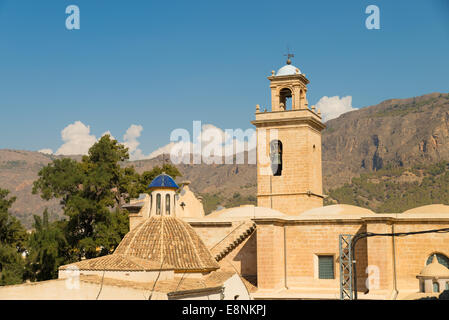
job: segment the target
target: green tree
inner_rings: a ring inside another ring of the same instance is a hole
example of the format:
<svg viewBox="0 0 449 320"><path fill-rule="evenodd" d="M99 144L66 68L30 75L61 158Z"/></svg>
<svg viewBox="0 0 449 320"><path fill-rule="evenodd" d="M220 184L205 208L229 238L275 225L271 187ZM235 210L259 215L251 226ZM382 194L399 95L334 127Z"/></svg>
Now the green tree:
<svg viewBox="0 0 449 320"><path fill-rule="evenodd" d="M42 218L36 215L33 216L34 220L34 230L29 238L28 245L27 267L28 271L28 277L34 281L39 281L57 278L59 266L72 261L73 259L70 254L70 249L64 233L66 225L66 221L57 221L50 224L47 209L44 210Z"/></svg>
<svg viewBox="0 0 449 320"><path fill-rule="evenodd" d="M22 283L24 279L25 269L24 259L22 258L22 254L25 250L25 246L27 239L27 235L26 231L21 224L16 218L9 214L9 210L15 200L15 197L8 198L9 192L8 190L0 189L0 285L6 285Z"/></svg>
<svg viewBox="0 0 449 320"><path fill-rule="evenodd" d="M55 160L40 170L38 179L34 182L33 193L39 193L43 199L59 198L65 214L69 218L64 228L65 237L72 251L62 256L63 252L58 252L59 248L64 248L61 236L54 229L44 226L35 242L46 241L48 249L45 253L39 250L37 256L33 256L33 261L40 262L43 256L48 255L49 265L45 272L40 269L44 277L52 277L55 273L55 266L72 257L72 252L76 255L77 259L94 257L112 253L123 237L129 231L129 223L127 211L122 209L122 205L146 190L148 185L154 177L163 172L175 177L180 175L177 168L168 164L158 167L139 175L133 167L124 167L120 166L129 158L128 149L106 134L89 149L88 155L84 156L80 163L68 158ZM36 225L46 223L36 220Z"/></svg>
<svg viewBox="0 0 449 320"><path fill-rule="evenodd" d="M81 163L70 159L55 160L40 171L38 180L34 181L33 193L39 193L43 199L60 198L64 212L69 218L66 230L66 239L77 254L79 260L83 257L90 258L111 253L128 230L128 219L126 211L121 209L123 203L128 202L130 198L138 196L139 186L139 175L132 168L122 168L119 164L129 158L128 150L108 135L104 135L101 139L90 148L87 156L83 156Z"/></svg>

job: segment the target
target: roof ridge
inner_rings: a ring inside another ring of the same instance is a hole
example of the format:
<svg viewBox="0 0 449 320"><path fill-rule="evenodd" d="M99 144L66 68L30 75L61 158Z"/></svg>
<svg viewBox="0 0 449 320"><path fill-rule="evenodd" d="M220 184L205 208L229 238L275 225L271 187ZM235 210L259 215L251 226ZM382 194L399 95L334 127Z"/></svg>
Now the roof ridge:
<svg viewBox="0 0 449 320"><path fill-rule="evenodd" d="M191 245L193 248L193 250L198 260L196 260L201 262L201 267L204 267L205 265L204 260L203 262L200 256L197 251L197 246L194 245L192 238L189 231L186 226L188 224L184 225L185 222L183 220L181 224L182 226L186 232L190 240Z"/></svg>
<svg viewBox="0 0 449 320"><path fill-rule="evenodd" d="M165 259L164 258L164 239L165 241L164 235L165 231L164 229L165 225L164 223L164 219L160 219L161 221L161 229L160 227L161 233L161 238L160 242L161 248L161 254L160 261L161 259L161 264L162 266Z"/></svg>
<svg viewBox="0 0 449 320"><path fill-rule="evenodd" d="M132 246L131 245L135 240L136 236L138 233L137 231L144 227L142 226L145 225L146 221L143 221L142 223L138 225L135 229L133 229L134 232L132 238L130 240L129 244L125 250L124 254L126 254L127 255L129 250Z"/></svg>
<svg viewBox="0 0 449 320"><path fill-rule="evenodd" d="M225 256L241 243L252 235L255 229L255 223L251 220L244 222L230 232L219 244L215 246L211 249L211 253L217 261L221 260Z"/></svg>
<svg viewBox="0 0 449 320"><path fill-rule="evenodd" d="M211 251L213 250L217 247L222 243L223 243L224 240L238 229L246 223L246 221L243 222L236 227L230 232L222 239L211 247L209 250Z"/></svg>

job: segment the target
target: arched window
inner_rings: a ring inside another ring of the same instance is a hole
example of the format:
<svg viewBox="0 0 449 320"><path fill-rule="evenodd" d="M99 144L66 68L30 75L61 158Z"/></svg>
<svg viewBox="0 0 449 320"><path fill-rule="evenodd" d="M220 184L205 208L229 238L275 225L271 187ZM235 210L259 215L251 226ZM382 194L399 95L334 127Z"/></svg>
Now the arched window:
<svg viewBox="0 0 449 320"><path fill-rule="evenodd" d="M270 142L270 154L271 168L274 176L281 176L282 172L282 142L279 140L274 140Z"/></svg>
<svg viewBox="0 0 449 320"><path fill-rule="evenodd" d="M173 214L176 214L176 194L173 198Z"/></svg>
<svg viewBox="0 0 449 320"><path fill-rule="evenodd" d="M161 214L161 194L158 193L156 197L156 214L159 215Z"/></svg>
<svg viewBox="0 0 449 320"><path fill-rule="evenodd" d="M168 193L166 196L166 215L170 215L170 196Z"/></svg>
<svg viewBox="0 0 449 320"><path fill-rule="evenodd" d="M433 282L433 292L440 292L439 285L439 283L437 282Z"/></svg>
<svg viewBox="0 0 449 320"><path fill-rule="evenodd" d="M445 290L449 290L449 282L446 282L445 286Z"/></svg>
<svg viewBox="0 0 449 320"><path fill-rule="evenodd" d="M150 211L151 211L153 203L153 196L154 195L150 194Z"/></svg>
<svg viewBox="0 0 449 320"><path fill-rule="evenodd" d="M426 265L430 264L432 261L434 255L436 255L437 261L441 264L447 268L449 268L449 258L443 254L437 253L432 253L428 258L426 262Z"/></svg>

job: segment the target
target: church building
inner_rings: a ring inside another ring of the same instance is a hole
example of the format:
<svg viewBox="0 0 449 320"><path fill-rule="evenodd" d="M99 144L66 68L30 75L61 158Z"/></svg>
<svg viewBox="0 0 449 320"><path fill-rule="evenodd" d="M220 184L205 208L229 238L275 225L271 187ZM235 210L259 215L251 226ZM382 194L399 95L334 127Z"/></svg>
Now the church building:
<svg viewBox="0 0 449 320"><path fill-rule="evenodd" d="M111 255L82 261L59 267L59 279L0 288L0 299L343 299L347 298L370 299L416 299L441 297L449 287L449 234L440 230L449 227L449 206L436 204L416 208L400 213L377 213L365 208L342 204L323 206L321 133L324 128L320 111L308 104L307 95L309 80L288 58L286 65L268 77L272 103L268 110L257 105L252 123L257 132L257 206L251 205L221 209L205 215L202 202L189 188L190 181L177 184L170 176L163 174L155 178L148 187L148 192L125 206L129 212L130 231Z"/></svg>

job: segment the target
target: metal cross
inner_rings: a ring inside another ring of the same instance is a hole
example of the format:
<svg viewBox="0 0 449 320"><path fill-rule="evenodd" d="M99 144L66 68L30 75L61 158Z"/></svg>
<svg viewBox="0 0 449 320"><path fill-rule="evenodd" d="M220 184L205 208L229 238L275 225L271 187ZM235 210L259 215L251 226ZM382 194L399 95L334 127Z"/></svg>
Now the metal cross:
<svg viewBox="0 0 449 320"><path fill-rule="evenodd" d="M284 54L284 56L287 56L287 64L291 64L291 60L290 58L294 57L294 54L291 54L289 50L289 48L287 48L287 54Z"/></svg>

